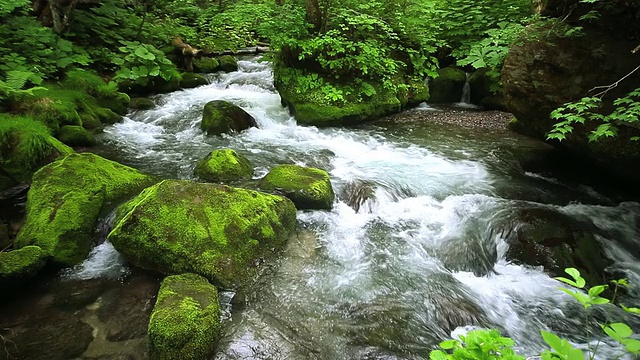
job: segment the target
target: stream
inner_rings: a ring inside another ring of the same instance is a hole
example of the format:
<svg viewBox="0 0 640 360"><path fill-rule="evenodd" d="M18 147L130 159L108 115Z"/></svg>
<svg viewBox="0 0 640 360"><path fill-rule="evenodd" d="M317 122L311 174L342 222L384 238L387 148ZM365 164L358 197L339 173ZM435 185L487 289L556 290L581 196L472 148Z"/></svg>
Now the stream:
<svg viewBox="0 0 640 360"><path fill-rule="evenodd" d="M240 61L238 72L210 75L210 85L157 96L155 109L131 112L123 122L104 129L98 154L164 178L192 179L195 163L215 148L232 148L249 158L256 168L255 179L262 177L276 164L293 163L328 170L337 198L332 211L298 211L299 228L280 260L242 294L223 293L225 325L214 359L428 359L429 350L441 341L474 328L493 327L515 340L517 352L531 357L545 348L539 330L548 330L568 337L576 345L586 349L582 308L558 288L561 284L547 275L543 269L512 264L504 259L509 246L507 233L495 230L517 228L519 220L512 215L520 208L543 208L591 223L599 230L597 237L615 263L612 268L628 277L633 286L626 294L625 305L636 306L640 297L638 256L624 244L635 244L639 235L640 203L615 201L587 186L571 184L520 169L517 158L524 153L544 149L544 144L507 131L476 130L449 124L380 121L352 128L300 127L280 103L269 63L249 58ZM234 102L255 117L259 126L231 136L208 137L198 128L204 103L219 99ZM132 270L108 243L101 243L83 264L59 276L71 282L126 278ZM610 359L622 354L614 342L600 344L599 359ZM616 311L616 315L637 328L636 320ZM407 113L439 110L424 105ZM92 354L83 358L97 358L98 350L90 347Z"/></svg>

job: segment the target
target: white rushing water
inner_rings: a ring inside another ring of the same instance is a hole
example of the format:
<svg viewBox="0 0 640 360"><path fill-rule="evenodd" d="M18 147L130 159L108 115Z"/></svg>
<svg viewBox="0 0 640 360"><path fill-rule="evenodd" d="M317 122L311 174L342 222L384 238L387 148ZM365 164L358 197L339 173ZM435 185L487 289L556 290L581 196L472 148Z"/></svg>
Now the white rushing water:
<svg viewBox="0 0 640 360"><path fill-rule="evenodd" d="M505 168L500 154L496 155L496 139L469 139L463 130L427 130L431 139L416 141L411 129L398 133L372 126L349 129L321 129L297 126L274 90L270 65L250 58L239 62L240 71L211 77L212 84L156 97L157 108L132 113L121 123L105 129L103 143L118 150L118 160L163 177L191 178L195 163L213 149L231 147L248 157L257 166L256 176L263 176L274 164L293 163L323 168L329 172L338 198L332 211L299 212L300 233L290 244L277 269L263 279L247 296L247 306L231 315L217 353L218 359L393 359L426 358L433 345L468 326L493 327L514 338L520 351L531 356L542 349L541 328L558 332L582 344L580 308L566 295L556 288L561 285L539 269L506 263L507 239L489 229L512 220L509 216L518 207L535 206L590 219L596 227L632 242L637 233L634 222L640 211L638 204L629 203L614 207L573 204L562 206L538 204L499 194L527 190L543 192L530 184L537 177L524 174L517 178ZM239 134L207 138L199 128L202 108L209 100L229 100L254 116L259 126ZM608 253L619 261L620 268L629 269L637 259L623 247L607 245ZM347 204L352 188L365 188L370 196L362 200L358 211ZM76 276L82 277L88 267L105 266L98 248ZM548 197L572 196L556 183L558 195L542 194ZM615 348L603 346L603 359L614 355ZM105 253L110 254L109 245L104 244Z"/></svg>

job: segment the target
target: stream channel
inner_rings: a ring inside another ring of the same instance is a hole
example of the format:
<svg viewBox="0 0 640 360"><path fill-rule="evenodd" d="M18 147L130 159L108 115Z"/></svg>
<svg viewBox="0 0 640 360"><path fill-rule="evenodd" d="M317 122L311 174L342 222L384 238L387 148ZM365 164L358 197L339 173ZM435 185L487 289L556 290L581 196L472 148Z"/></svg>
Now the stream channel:
<svg viewBox="0 0 640 360"><path fill-rule="evenodd" d="M164 178L192 179L195 163L215 148L232 148L250 159L256 168L256 180L277 164L294 163L328 170L337 198L332 211L298 211L299 230L278 262L241 294L223 293L225 325L214 359L427 359L429 352L438 342L476 327L493 327L515 340L517 352L528 356L538 354L544 347L539 330L548 330L570 338L575 345L586 348L582 308L570 297L557 289L561 284L538 267L521 266L506 261L510 231L521 225L517 213L523 209L545 209L591 224L597 239L614 262L610 269L628 277L632 284L640 284L640 268L636 251L630 251L639 235L640 203L615 201L586 186L566 183L520 169L517 156L545 148L542 143L507 131L472 129L449 124L380 121L352 128L319 128L297 126L274 89L271 65L252 58L240 60L238 72L211 75L209 85L158 96L155 109L132 112L123 122L104 129L98 154ZM144 331L160 277L130 268L108 243L101 243L83 264L45 281L44 289L12 306L12 315L0 315L3 325L42 326L42 322L70 321L69 316L89 325L88 347L79 359L144 359ZM256 118L259 127L232 136L208 137L198 128L204 104L215 99L231 100ZM600 359L614 358L620 353L613 342L600 345ZM625 304L637 306L638 287L633 285L626 295ZM37 349L45 330L37 330L30 345ZM635 319L610 309L619 318L638 328ZM48 309L54 313L40 320L33 309ZM410 111L439 111L424 106ZM68 336L79 336L75 329Z"/></svg>

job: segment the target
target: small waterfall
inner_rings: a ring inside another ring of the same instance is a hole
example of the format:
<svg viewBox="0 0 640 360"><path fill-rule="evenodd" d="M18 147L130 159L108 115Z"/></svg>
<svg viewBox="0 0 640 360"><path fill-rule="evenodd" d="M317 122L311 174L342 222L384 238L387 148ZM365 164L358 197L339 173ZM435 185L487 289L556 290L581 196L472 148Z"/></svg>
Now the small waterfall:
<svg viewBox="0 0 640 360"><path fill-rule="evenodd" d="M463 87L461 98L460 102L466 104L471 104L471 91L469 81L469 73L466 73L466 78L465 83Z"/></svg>

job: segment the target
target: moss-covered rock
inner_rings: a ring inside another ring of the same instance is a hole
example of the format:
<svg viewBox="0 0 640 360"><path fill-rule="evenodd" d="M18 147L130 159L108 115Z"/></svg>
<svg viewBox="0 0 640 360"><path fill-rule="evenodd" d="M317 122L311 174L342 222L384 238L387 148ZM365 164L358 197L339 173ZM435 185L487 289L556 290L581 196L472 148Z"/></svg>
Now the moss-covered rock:
<svg viewBox="0 0 640 360"><path fill-rule="evenodd" d="M219 58L218 61L220 65L219 66L219 70L225 72L230 72L237 71L238 69L238 63L236 58L230 55L224 55Z"/></svg>
<svg viewBox="0 0 640 360"><path fill-rule="evenodd" d="M217 100L206 103L203 112L203 117L201 123L201 129L211 135L219 135L223 133L238 132L242 131L251 127L256 127L257 123L253 117L241 108L229 102L221 100Z"/></svg>
<svg viewBox="0 0 640 360"><path fill-rule="evenodd" d="M298 209L322 209L331 210L334 199L334 193L328 173L323 170L295 165L281 165L272 169L261 181L259 186L263 190L272 192L276 191L292 200Z"/></svg>
<svg viewBox="0 0 640 360"><path fill-rule="evenodd" d="M179 85L183 88L193 88L204 85L208 84L208 82L201 74L187 72L182 74L182 79Z"/></svg>
<svg viewBox="0 0 640 360"><path fill-rule="evenodd" d="M453 67L447 67L438 70L438 77L437 77L429 82L430 96L429 103L455 103L461 100L463 90L466 79L466 74L463 70Z"/></svg>
<svg viewBox="0 0 640 360"><path fill-rule="evenodd" d="M61 128L58 134L58 139L64 143L70 146L91 146L95 145L96 141L94 136L81 126L76 126L69 125L61 127Z"/></svg>
<svg viewBox="0 0 640 360"><path fill-rule="evenodd" d="M35 276L38 271L43 268L46 262L47 255L39 246L28 246L23 248L7 252L0 252L0 285L13 284L27 280Z"/></svg>
<svg viewBox="0 0 640 360"><path fill-rule="evenodd" d="M37 245L50 255L55 265L70 266L81 262L89 252L92 244L94 226L104 205L133 193L153 182L152 178L133 169L90 153L69 155L42 168L34 174L32 184L28 194L25 222L15 241L14 246L20 248L30 245Z"/></svg>
<svg viewBox="0 0 640 360"><path fill-rule="evenodd" d="M151 360L194 360L209 359L215 347L220 329L220 319L221 313L217 289L204 278L195 274L183 274L166 277L161 284L156 303L152 313L148 328L149 340L149 356Z"/></svg>
<svg viewBox="0 0 640 360"><path fill-rule="evenodd" d="M195 167L194 174L204 180L212 182L223 182L234 181L244 179L250 179L253 175L253 166L249 160L232 149L222 149L213 151L199 162Z"/></svg>
<svg viewBox="0 0 640 360"><path fill-rule="evenodd" d="M94 108L93 111L94 113L103 124L108 125L112 125L120 122L124 119L122 116L107 108Z"/></svg>
<svg viewBox="0 0 640 360"><path fill-rule="evenodd" d="M213 73L219 70L220 64L215 58L210 58L204 57L202 58L193 60L194 69L200 73Z"/></svg>
<svg viewBox="0 0 640 360"><path fill-rule="evenodd" d="M30 180L34 172L42 166L54 160L59 156L73 153L72 149L51 136L46 126L28 117L15 117L2 114L0 118L0 175L6 179L2 181L5 185L0 187L0 191L5 189L9 186L25 181Z"/></svg>
<svg viewBox="0 0 640 360"><path fill-rule="evenodd" d="M153 99L143 97L139 97L137 98L132 98L130 104L130 108L138 110L146 110L151 109L155 107L155 103Z"/></svg>
<svg viewBox="0 0 640 360"><path fill-rule="evenodd" d="M187 181L165 180L145 190L141 194L118 209L114 228L108 237L114 247L135 265L167 274L176 274L191 272L204 276L218 285L225 287L234 287L255 274L255 265L283 248L289 234L295 226L295 207L288 198L220 185Z"/></svg>

